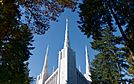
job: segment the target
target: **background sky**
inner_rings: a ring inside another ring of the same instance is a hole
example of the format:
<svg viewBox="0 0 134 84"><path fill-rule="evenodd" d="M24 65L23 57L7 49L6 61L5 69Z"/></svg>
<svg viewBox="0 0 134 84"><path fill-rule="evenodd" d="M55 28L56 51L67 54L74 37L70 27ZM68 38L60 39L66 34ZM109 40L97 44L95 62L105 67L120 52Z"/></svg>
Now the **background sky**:
<svg viewBox="0 0 134 84"><path fill-rule="evenodd" d="M81 69L81 71L84 75L85 71L85 45L87 45L88 46L89 58L91 60L95 54L96 52L90 48L90 45L91 39L87 38L84 34L85 33L82 33L78 27L78 23L76 22L80 19L79 18L77 11L75 12L71 12L71 10L67 9L64 13L63 12L59 18L58 17L59 22L51 22L50 24L50 28L46 33L45 35L34 35L34 40L33 45L35 48L35 49L31 51L33 55L32 54L29 61L30 75L35 78L42 70L44 62L45 54L47 46L48 44L49 46L48 64L49 72L49 74L51 74L53 70L53 67L57 68L58 62L58 55L59 51L63 48L64 40L66 20L66 16L68 16L69 22L69 36L71 48L76 52L76 59L77 69L80 65Z"/></svg>

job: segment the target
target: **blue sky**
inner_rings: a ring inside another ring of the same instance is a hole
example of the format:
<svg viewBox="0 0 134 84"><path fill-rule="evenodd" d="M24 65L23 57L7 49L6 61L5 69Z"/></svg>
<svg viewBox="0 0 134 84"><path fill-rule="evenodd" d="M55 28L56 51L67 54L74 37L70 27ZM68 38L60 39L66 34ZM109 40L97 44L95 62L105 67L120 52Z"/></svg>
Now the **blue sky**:
<svg viewBox="0 0 134 84"><path fill-rule="evenodd" d="M80 19L79 18L77 11L75 12L71 12L71 10L67 9L64 13L63 12L59 18L58 17L59 22L51 22L50 24L50 28L46 33L45 35L34 35L34 40L33 45L35 48L35 49L31 51L33 55L31 56L29 60L30 76L33 76L35 78L42 70L43 65L45 56L45 52L46 52L47 45L49 45L49 52L48 61L49 73L51 74L53 70L53 66L54 66L56 70L58 63L58 52L63 48L64 38L65 28L66 22L66 16L68 16L69 22L69 35L71 47L76 53L76 58L77 68L80 65L82 73L85 73L85 45L89 46L88 47L89 55L89 59L91 60L95 54L96 52L89 47L90 46L89 42L91 42L91 39L87 38L80 30L78 27L78 23L76 22Z"/></svg>

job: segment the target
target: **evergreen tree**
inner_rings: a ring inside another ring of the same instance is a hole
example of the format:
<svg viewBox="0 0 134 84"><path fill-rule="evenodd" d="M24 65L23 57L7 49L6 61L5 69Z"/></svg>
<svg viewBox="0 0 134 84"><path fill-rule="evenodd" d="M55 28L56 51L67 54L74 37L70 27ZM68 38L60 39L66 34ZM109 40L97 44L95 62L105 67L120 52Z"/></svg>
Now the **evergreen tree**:
<svg viewBox="0 0 134 84"><path fill-rule="evenodd" d="M100 31L102 31L101 34L102 34L100 38L99 36L99 40L97 39L92 42L91 41L92 47L92 48L98 51L99 52L95 57L95 58L92 62L91 67L92 79L94 84L123 84L127 82L129 82L129 80L124 78L127 73L127 69L129 65L126 61L126 57L124 56L125 54L122 47L117 47L120 45L118 45L120 37L116 36L113 35L114 30L110 30L110 28L105 28Z"/></svg>
<svg viewBox="0 0 134 84"><path fill-rule="evenodd" d="M31 79L29 76L28 62L26 62L29 58L29 57L31 54L29 50L33 48L27 47L32 44L30 44L32 37L30 32L26 26L23 26L19 28L15 28L13 32L10 35L12 36L7 39L9 40L4 39L0 40L2 41L2 46L0 54L1 54L2 58L2 65L0 65L0 84L29 84Z"/></svg>
<svg viewBox="0 0 134 84"><path fill-rule="evenodd" d="M31 43L33 41L32 39L33 37L31 32L26 25L18 23L20 22L18 21L17 21L19 13L18 8L15 4L15 0L1 0L0 3L0 84L29 84L31 79L31 77L29 77L29 73L28 64L27 60L28 60L31 54L30 51L30 50L34 48L30 46L32 46Z"/></svg>
<svg viewBox="0 0 134 84"><path fill-rule="evenodd" d="M118 29L122 36L125 43L124 46L126 46L126 53L127 61L132 65L129 69L130 74L134 74L134 44L133 46L134 40L134 23L133 25L134 17L134 6L133 8L134 2L131 0L84 0L82 4L79 5L80 10L79 15L80 13L80 20L79 22L81 31L85 33L88 37L91 35L93 36L93 39L98 39L101 34L101 29L107 25L112 29L113 26Z"/></svg>

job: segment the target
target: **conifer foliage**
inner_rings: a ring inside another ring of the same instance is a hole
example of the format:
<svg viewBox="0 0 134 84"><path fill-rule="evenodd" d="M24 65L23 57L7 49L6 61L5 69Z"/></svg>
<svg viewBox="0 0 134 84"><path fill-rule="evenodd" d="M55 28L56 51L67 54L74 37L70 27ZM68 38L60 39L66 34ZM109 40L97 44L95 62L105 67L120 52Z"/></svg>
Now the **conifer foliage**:
<svg viewBox="0 0 134 84"><path fill-rule="evenodd" d="M22 24L21 25L17 19L19 19L18 17L19 13L17 12L19 12L17 8L18 8L15 4L15 0L1 0L0 5L0 84L29 84L31 79L31 77L29 77L28 60L30 56L31 55L30 50L33 49L31 42L33 41L32 39L33 37L31 32L26 25Z"/></svg>
<svg viewBox="0 0 134 84"><path fill-rule="evenodd" d="M95 57L95 58L92 63L91 66L91 70L93 83L97 84L101 83L102 84L120 84L124 83L129 82L129 80L124 78L126 76L128 67L129 67L129 65L126 61L125 53L122 46L119 47L119 42L115 41L120 39L120 37L114 36L113 33L114 30L110 30L110 28L105 28L104 30L103 28L101 33L102 35L98 41L97 39L92 42L91 41L92 47L92 48L99 52Z"/></svg>
<svg viewBox="0 0 134 84"><path fill-rule="evenodd" d="M81 20L77 22L81 25L79 27L84 34L88 37L92 36L94 40L99 40L102 35L101 36L102 30L108 26L110 29L111 31L114 28L116 28L118 35L120 35L120 39L123 39L121 40L118 39L120 44L124 46L124 50L123 48L125 54L123 58L124 58L128 59L126 60L130 65L128 70L130 74L134 76L134 44L133 46L134 40L134 23L133 25L134 19L134 1L132 0L83 0L83 3L79 5L80 11L79 13L80 19ZM116 38L115 41L117 41ZM123 43L123 44L120 43L124 42ZM119 33L120 31L120 34Z"/></svg>
<svg viewBox="0 0 134 84"><path fill-rule="evenodd" d="M134 43L134 38L133 40L134 35L133 31L134 27L133 23L134 19L134 2L131 0L84 0L82 5L81 3L79 6L79 7L81 11L79 12L81 20L79 21L80 25L79 28L80 26L81 31L85 33L88 37L91 35L93 35L94 40L95 39L99 36L100 36L100 31L104 26L109 25L109 27L115 26L114 27L118 28L118 29L121 34L121 35L125 41L125 45L128 47L128 51L127 51L129 56L133 61L134 63L134 54L133 56L134 50L134 45L131 43Z"/></svg>

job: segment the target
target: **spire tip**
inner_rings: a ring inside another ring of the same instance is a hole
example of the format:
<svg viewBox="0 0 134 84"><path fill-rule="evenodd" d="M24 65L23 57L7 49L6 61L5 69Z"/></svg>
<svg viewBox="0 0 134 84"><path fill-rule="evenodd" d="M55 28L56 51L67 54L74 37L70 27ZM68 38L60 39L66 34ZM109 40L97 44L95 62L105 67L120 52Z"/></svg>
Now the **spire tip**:
<svg viewBox="0 0 134 84"><path fill-rule="evenodd" d="M65 34L65 38L64 47L69 47L70 43L69 45L69 37L68 24L68 17L66 17L66 27Z"/></svg>

